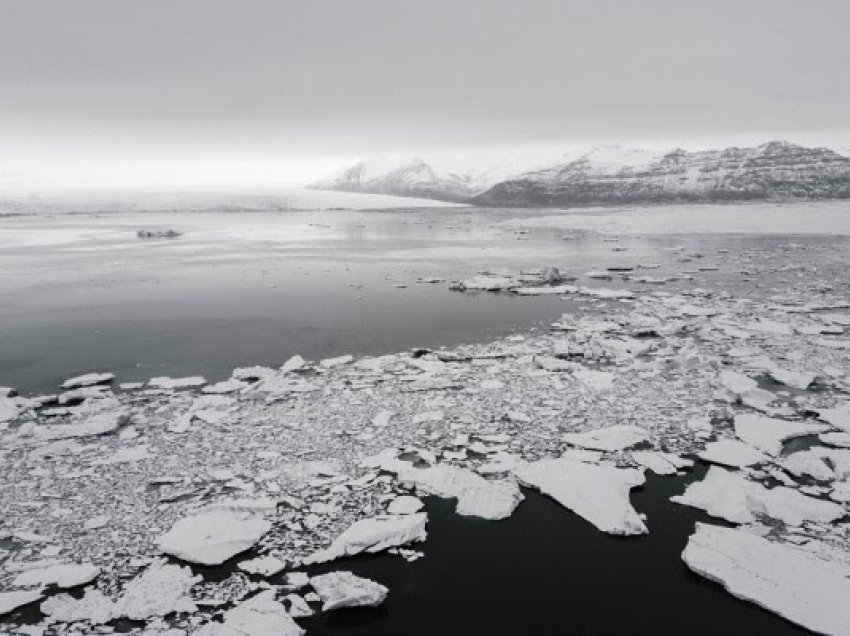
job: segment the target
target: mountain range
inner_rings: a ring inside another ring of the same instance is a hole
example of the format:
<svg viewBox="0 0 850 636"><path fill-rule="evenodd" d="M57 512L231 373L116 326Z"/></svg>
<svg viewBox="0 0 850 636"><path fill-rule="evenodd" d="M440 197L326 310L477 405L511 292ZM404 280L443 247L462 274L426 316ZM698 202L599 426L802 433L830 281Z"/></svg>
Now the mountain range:
<svg viewBox="0 0 850 636"><path fill-rule="evenodd" d="M563 207L686 202L720 202L799 199L850 199L850 157L823 147L812 148L781 141L773 141L754 147L730 147L720 150L687 151L679 148L663 152L604 145L577 156L564 154L533 168L510 163L498 165L482 163L448 169L418 158L361 161L338 174L307 186L312 189L408 196L481 205L522 207L555 206Z"/></svg>

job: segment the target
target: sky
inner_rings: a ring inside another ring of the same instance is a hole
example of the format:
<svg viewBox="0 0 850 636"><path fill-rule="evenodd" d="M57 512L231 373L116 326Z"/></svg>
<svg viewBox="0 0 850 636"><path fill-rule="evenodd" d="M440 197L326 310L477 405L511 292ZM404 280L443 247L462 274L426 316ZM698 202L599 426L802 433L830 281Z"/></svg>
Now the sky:
<svg viewBox="0 0 850 636"><path fill-rule="evenodd" d="M0 0L0 181L29 186L182 183L298 184L317 178L360 158L381 154L532 151L601 143L692 147L754 143L776 138L850 148L850 1L846 0L277 0Z"/></svg>

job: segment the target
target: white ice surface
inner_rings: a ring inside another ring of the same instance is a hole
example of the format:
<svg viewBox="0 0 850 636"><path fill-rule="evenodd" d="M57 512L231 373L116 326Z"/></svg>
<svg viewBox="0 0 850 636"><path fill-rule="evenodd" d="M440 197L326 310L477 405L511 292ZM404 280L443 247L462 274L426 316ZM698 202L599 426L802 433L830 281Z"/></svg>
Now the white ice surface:
<svg viewBox="0 0 850 636"><path fill-rule="evenodd" d="M739 529L732 529L698 523L681 557L691 570L722 585L732 596L752 602L793 622L819 633L845 636L850 633L850 569L840 560L833 562L822 559L810 552L791 545L774 542Z"/></svg>
<svg viewBox="0 0 850 636"><path fill-rule="evenodd" d="M582 517L604 532L620 535L644 534L648 531L643 521L629 501L630 489L645 482L643 471L619 468L606 464L596 465L565 458L541 460L524 465L513 471L523 484L534 487Z"/></svg>

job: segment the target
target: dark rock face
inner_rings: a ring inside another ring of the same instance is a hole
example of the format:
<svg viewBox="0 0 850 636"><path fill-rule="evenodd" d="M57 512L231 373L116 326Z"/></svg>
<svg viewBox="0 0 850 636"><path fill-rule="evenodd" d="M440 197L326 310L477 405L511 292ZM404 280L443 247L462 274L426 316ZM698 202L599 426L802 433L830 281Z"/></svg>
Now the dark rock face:
<svg viewBox="0 0 850 636"><path fill-rule="evenodd" d="M453 202L465 202L481 190L476 190L469 180L454 174L439 174L427 163L418 159L414 159L387 172L373 177L369 176L367 166L364 162L356 164L335 178L318 182L310 185L309 189L366 193L425 198Z"/></svg>
<svg viewBox="0 0 850 636"><path fill-rule="evenodd" d="M689 202L718 202L796 199L850 199L850 159L825 148L809 148L775 140L751 149L733 147L722 150L692 152L676 149L639 166L596 164L591 154L566 164L524 174L497 184L471 200L476 204L495 206L576 206Z"/></svg>

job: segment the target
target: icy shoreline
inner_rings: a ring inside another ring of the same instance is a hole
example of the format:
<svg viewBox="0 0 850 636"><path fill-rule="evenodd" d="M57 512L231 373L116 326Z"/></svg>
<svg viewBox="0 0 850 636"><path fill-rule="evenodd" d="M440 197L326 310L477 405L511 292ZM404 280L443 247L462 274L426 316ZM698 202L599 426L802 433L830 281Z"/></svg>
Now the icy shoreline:
<svg viewBox="0 0 850 636"><path fill-rule="evenodd" d="M735 467L741 505L719 514L778 544L810 544L834 559L848 560L847 482L850 477L850 450L840 444L850 427L846 409L848 385L847 297L822 280L823 292L813 296L808 280L805 287L745 299L703 290L590 296L597 317L564 315L548 333L519 335L485 344L357 359L342 357L312 363L295 357L278 368L237 368L229 381L207 386L202 377L162 378L112 391L108 373L69 379L68 390L55 396L0 397L0 443L3 477L0 504L9 512L0 528L10 546L0 574L6 607L41 599L41 585L58 574L30 575L36 586L15 585L19 573L74 564L101 569L83 604L49 602L57 626L113 621L132 591L154 632L166 614L171 629L191 632L223 608L226 622L251 619L253 592L269 585L276 593L254 604L280 616L295 616L316 599L295 573L312 558L389 549L412 561L428 548L421 516L408 498L414 493L458 498L458 513L498 520L522 505L516 481L533 485L602 530L616 534L652 533L653 519L641 519L628 503L628 488L641 484L644 470L673 476L713 443L711 461ZM190 562L221 563L252 546L264 558L219 582L193 580L159 565L160 549ZM343 577L333 583L333 598L384 599L381 589ZM701 495L685 502L712 510L726 495L706 478ZM810 449L782 454L786 438L813 433L825 436ZM145 578L165 577L181 594L166 605ZM548 289L554 280L528 282L528 289ZM776 432L763 428L775 420L789 423ZM803 388L777 383L800 385L800 372L813 375ZM726 568L721 576L734 578L741 568ZM738 462L743 447L752 461ZM578 293L563 285L556 294Z"/></svg>

